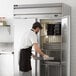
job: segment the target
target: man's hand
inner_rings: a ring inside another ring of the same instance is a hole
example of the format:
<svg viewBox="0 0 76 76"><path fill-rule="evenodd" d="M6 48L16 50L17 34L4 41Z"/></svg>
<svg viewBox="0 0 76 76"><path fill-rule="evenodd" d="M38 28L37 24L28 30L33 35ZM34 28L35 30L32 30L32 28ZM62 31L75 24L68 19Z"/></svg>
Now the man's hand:
<svg viewBox="0 0 76 76"><path fill-rule="evenodd" d="M49 56L45 54L43 57L44 60L49 59Z"/></svg>

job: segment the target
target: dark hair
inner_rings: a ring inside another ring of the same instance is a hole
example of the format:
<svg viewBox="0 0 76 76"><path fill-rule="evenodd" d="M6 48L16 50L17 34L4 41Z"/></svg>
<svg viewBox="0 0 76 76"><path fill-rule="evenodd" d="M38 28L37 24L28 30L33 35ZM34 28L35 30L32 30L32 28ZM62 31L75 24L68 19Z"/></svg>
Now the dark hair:
<svg viewBox="0 0 76 76"><path fill-rule="evenodd" d="M42 28L42 27L40 23L39 22L35 22L32 27L34 29L36 29L38 26L41 30Z"/></svg>

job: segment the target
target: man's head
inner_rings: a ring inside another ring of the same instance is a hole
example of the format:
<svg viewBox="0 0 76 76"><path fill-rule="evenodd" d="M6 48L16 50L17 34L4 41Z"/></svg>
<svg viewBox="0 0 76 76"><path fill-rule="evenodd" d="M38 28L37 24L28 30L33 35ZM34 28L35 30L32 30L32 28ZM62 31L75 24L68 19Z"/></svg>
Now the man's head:
<svg viewBox="0 0 76 76"><path fill-rule="evenodd" d="M32 30L33 28L35 32L38 33L42 28L41 24L39 22L35 22L32 27Z"/></svg>

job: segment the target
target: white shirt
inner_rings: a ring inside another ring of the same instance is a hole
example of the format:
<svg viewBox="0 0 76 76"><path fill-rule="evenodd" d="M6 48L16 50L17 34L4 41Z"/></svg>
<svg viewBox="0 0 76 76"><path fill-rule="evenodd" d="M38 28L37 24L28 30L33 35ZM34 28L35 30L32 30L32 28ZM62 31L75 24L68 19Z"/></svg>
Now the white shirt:
<svg viewBox="0 0 76 76"><path fill-rule="evenodd" d="M26 33L23 34L25 35L23 35L21 40L20 49L27 48L31 46L35 43L39 43L37 41L37 36L34 31L30 30Z"/></svg>

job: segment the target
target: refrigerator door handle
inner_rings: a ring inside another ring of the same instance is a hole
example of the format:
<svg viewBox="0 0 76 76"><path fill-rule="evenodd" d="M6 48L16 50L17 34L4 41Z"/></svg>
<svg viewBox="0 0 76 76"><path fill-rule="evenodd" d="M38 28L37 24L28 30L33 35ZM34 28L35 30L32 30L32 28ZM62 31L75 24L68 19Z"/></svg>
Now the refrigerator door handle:
<svg viewBox="0 0 76 76"><path fill-rule="evenodd" d="M14 54L14 52L6 52L8 53L4 52L0 52L0 55L12 54Z"/></svg>

